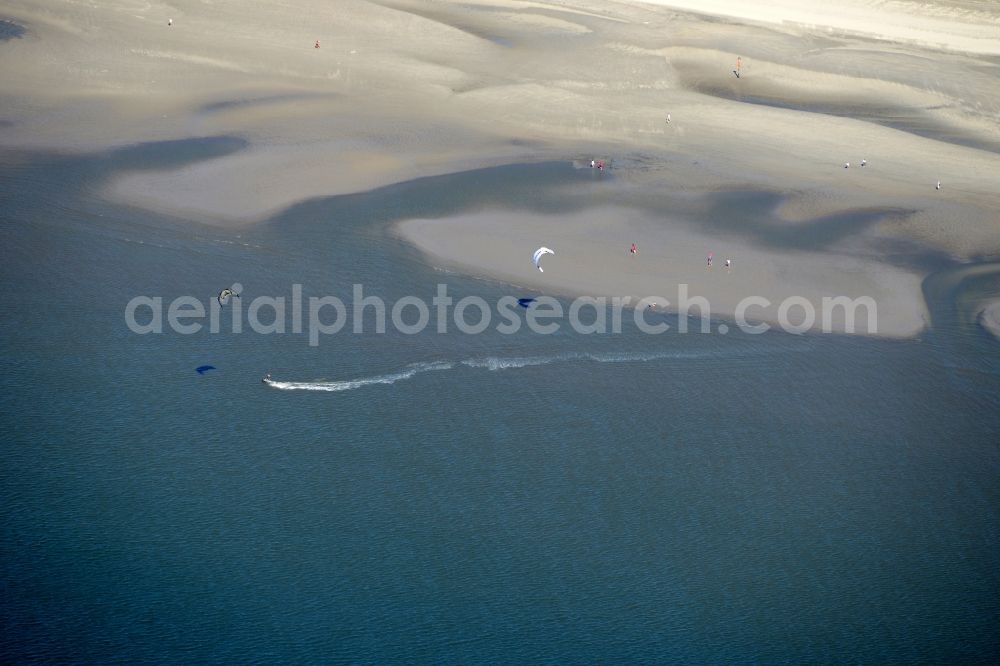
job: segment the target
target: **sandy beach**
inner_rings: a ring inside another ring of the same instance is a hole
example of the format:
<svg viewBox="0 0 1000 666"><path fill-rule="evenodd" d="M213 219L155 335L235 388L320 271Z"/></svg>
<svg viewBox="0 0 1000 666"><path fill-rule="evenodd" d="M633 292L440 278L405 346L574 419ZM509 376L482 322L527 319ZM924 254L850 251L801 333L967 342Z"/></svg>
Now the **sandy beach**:
<svg viewBox="0 0 1000 666"><path fill-rule="evenodd" d="M628 208L602 208L566 215L510 215L504 212L483 213L438 220L410 220L399 225L400 233L433 258L442 267L485 274L538 293L612 298L630 297L630 305L674 312L681 310L694 317L711 316L732 319L742 300L761 296L772 303L745 308L745 322L779 322L778 306L787 299L805 299L816 314L811 328L822 330L823 297L870 297L876 305L876 319L869 323L867 309L858 308L856 321L845 330L844 310L832 310L827 329L832 332L876 333L896 337L914 336L928 324L921 296L919 276L876 260L826 252L788 252L777 257L769 250L742 242L720 243L678 221L671 224ZM537 271L531 262L532 241L559 249L544 261L544 272ZM796 327L806 319L800 305L784 320ZM718 247L711 267L707 266L705 247ZM637 239L638 254L633 254L621 239ZM696 299L709 304L708 314L695 304ZM476 245L488 246L489 252L476 251ZM475 239L469 242L470 229Z"/></svg>
<svg viewBox="0 0 1000 666"><path fill-rule="evenodd" d="M1000 7L977 3L785 2L764 6L721 0L710 2L416 2L270 3L249 8L230 3L108 1L97 7L13 0L0 17L24 29L0 43L6 65L0 73L0 146L59 152L95 152L138 143L205 137L238 137L244 147L213 158L170 168L124 172L103 185L99 196L199 223L236 227L264 222L285 208L313 197L351 193L419 177L518 162L610 160L605 187L615 208L548 217L492 211L442 220L415 220L400 226L403 236L428 253L430 261L468 272L565 294L656 295L664 284L688 283L705 294L722 317L748 292L776 301L788 296L870 296L879 302L879 334L913 336L927 324L919 282L929 269L914 258L929 254L963 262L1000 255L1000 86ZM768 192L780 198L765 227L741 228L738 211L723 226L698 216L699 203L726 192ZM696 203L681 216L659 215L628 203L652 195ZM552 271L537 275L525 257L539 244L559 245ZM720 261L731 251L736 265L731 274L703 271L704 253L714 250ZM827 233L832 222L874 212L869 222ZM826 230L806 251L774 239L813 235ZM641 245L634 262L623 251L632 241Z"/></svg>

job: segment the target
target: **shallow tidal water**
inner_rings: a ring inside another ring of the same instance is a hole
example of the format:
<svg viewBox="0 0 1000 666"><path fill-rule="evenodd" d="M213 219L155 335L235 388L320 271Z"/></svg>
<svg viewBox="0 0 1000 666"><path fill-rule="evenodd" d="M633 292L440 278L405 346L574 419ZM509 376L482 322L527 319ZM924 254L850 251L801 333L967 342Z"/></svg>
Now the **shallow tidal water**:
<svg viewBox="0 0 1000 666"><path fill-rule="evenodd" d="M617 335L460 333L337 333L311 348L305 334L219 333L136 335L125 326L124 309L135 295L196 296L207 304L224 285L241 282L246 305L257 295L338 295L349 303L354 282L391 303L408 294L430 300L440 282L457 298L540 295L435 270L390 232L394 221L494 207L558 210L600 202L574 196L593 176L562 163L506 167L415 181L363 194L310 201L250 230L224 231L104 203L94 192L118 170L174 164L241 149L239 140L156 144L93 156L7 155L0 176L0 488L3 517L0 648L8 660L215 662L251 661L600 663L623 662L995 662L1000 651L1000 347L962 314L967 299L1000 291L998 272L941 265L925 286L935 326L913 341L823 335L643 334L628 325ZM284 381L337 386L337 390L276 390L259 383L265 371Z"/></svg>

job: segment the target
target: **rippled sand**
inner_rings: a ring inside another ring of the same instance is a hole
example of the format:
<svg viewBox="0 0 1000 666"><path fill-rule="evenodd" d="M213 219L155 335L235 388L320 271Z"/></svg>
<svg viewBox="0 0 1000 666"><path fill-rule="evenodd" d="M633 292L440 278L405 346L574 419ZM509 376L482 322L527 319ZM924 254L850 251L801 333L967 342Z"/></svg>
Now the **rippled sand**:
<svg viewBox="0 0 1000 666"><path fill-rule="evenodd" d="M791 232L810 221L848 218L872 210L896 211L815 249L809 261L789 261L780 281L804 288L845 261L863 285L878 285L909 332L924 315L917 286L924 269L911 261L879 266L885 246L963 260L1000 254L999 191L1000 146L1000 6L954 2L779 2L762 7L722 0L705 3L680 2L416 2L305 2L292 11L271 2L248 8L191 1L139 3L111 0L96 7L15 0L5 8L6 19L25 31L0 43L6 65L0 73L0 144L63 151L88 151L135 143L195 137L239 136L244 147L191 165L128 172L106 185L103 196L205 223L233 225L259 222L306 198L361 191L402 180L496 164L543 160L609 158L620 199L665 193L694 199L732 190L780 193L772 224ZM740 244L761 265L783 260L788 250L762 238L706 226L704 244ZM493 248L476 242L482 226L449 223L448 234L464 238L462 262L481 267L493 265ZM567 219L560 227L567 243L585 243ZM673 220L663 219L660 234L679 231ZM497 277L517 269L495 267ZM698 235L688 219L684 233ZM886 273L907 277L883 282ZM649 270L644 283L661 277Z"/></svg>

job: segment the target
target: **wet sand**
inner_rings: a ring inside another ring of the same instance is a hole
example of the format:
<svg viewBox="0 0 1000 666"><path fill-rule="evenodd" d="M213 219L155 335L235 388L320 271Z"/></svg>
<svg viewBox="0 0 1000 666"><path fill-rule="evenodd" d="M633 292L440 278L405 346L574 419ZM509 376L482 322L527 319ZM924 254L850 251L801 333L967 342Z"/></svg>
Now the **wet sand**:
<svg viewBox="0 0 1000 666"><path fill-rule="evenodd" d="M997 339L1000 340L1000 301L994 301L985 307L980 313L978 319L981 325Z"/></svg>
<svg viewBox="0 0 1000 666"><path fill-rule="evenodd" d="M0 16L25 30L2 44L0 146L74 152L97 151L138 143L204 137L235 137L246 143L238 150L186 166L125 172L104 185L100 196L201 223L237 226L259 223L307 198L356 192L403 180L497 164L602 157L613 159L613 185L624 198L657 192L694 199L732 190L779 192L783 202L771 218L776 230L794 235L806 220L845 219L870 209L903 210L809 248L807 257L789 257L788 248L741 234L739 218L726 225L662 222L629 269L636 279L618 280L611 269L584 274L568 271L552 285L565 293L639 291L692 275L664 271L663 264L701 256L703 247L739 247L740 281L697 275L723 312L750 285L773 301L787 291L880 298L880 332L902 336L919 330L925 317L918 290L921 268L879 264L874 248L897 243L965 261L1000 255L1000 197L995 174L1000 173L1000 8L956 2L886 4L867 0L770 4L766 11L724 0L697 5L689 2L544 3L306 2L293 13L278 6L245 7L113 0L95 7L16 0ZM516 218L499 233L487 215L408 225L404 234L438 261L506 279L521 279L523 247L556 241L537 237L534 217ZM625 222L595 226L593 213L552 221L561 245L589 261L618 254L646 222L622 213ZM656 235L685 235L681 257ZM501 262L500 247L517 250L517 266ZM441 253L443 236L458 254ZM583 252L599 236L607 246Z"/></svg>
<svg viewBox="0 0 1000 666"><path fill-rule="evenodd" d="M901 337L916 335L927 323L919 275L877 260L829 252L787 251L778 255L766 246L740 241L726 241L700 232L679 220L665 220L634 209L608 207L561 215L525 214L514 216L502 211L457 216L443 220L411 220L398 225L399 233L429 255L437 266L500 279L547 295L631 298L629 305L698 316L720 317L732 321L742 300L757 297L770 301L748 301L739 320L752 324L788 322L792 331L802 325L810 329L857 333ZM823 298L871 298L876 306L870 321L867 308L858 307L853 324L846 321L843 309L828 307L829 317L823 322ZM537 271L531 261L532 252L542 244L556 251L542 260L544 272ZM709 313L704 313L696 303L700 296L708 305ZM811 326L806 320L806 307L815 314ZM778 310L787 300L789 309L783 318ZM707 263L707 252L715 252L711 267ZM638 253L629 252L632 241L637 243Z"/></svg>

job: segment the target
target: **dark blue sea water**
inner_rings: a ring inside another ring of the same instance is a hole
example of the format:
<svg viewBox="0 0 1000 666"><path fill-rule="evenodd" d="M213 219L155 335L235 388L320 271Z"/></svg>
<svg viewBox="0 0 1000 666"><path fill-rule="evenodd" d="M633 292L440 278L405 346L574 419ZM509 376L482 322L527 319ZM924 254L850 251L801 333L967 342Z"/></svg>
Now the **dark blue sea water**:
<svg viewBox="0 0 1000 666"><path fill-rule="evenodd" d="M239 149L235 139L153 145L88 156L6 154L0 175L0 549L0 648L6 661L96 662L613 663L831 662L836 663L997 662L1000 650L1000 346L967 320L963 304L1000 290L998 270L940 265L925 285L935 326L915 341L817 335L643 335L627 325L622 335L535 334L339 333L310 348L305 335L244 333L135 335L125 326L124 307L135 295L211 298L223 287L240 281L246 305L257 295L288 296L297 282L308 295L350 297L354 282L391 302L411 293L429 300L443 281L453 296L539 295L435 270L390 232L394 220L495 207L561 210L615 196L613 185L580 200L578 187L592 176L559 163L509 167L410 182L369 193L311 201L251 229L223 231L102 202L96 192L120 170L168 166ZM288 382L356 382L339 391L283 391L259 383L267 371Z"/></svg>

